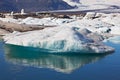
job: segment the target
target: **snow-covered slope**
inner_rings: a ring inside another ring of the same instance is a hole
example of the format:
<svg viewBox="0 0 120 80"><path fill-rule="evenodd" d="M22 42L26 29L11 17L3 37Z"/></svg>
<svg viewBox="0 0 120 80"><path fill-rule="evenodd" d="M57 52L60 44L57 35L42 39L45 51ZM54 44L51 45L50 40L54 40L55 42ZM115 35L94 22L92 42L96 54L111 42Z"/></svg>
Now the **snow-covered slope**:
<svg viewBox="0 0 120 80"><path fill-rule="evenodd" d="M43 30L37 31L28 32L22 33L17 33L15 32L4 37L4 41L8 44L20 45L24 46L35 47L49 50L49 52L72 52L89 53L102 53L114 51L114 49L110 47L106 46L103 44L99 42L98 42L86 37L86 36L81 34L77 29L79 28L72 27L72 28L65 26L67 27L61 27L47 28Z"/></svg>
<svg viewBox="0 0 120 80"><path fill-rule="evenodd" d="M120 0L62 0L68 3L69 5L74 6L76 5L77 6L81 9L99 9L112 8L120 8Z"/></svg>
<svg viewBox="0 0 120 80"><path fill-rule="evenodd" d="M119 3L120 0L80 0L81 3L84 4L88 5L93 4L119 4L120 2Z"/></svg>
<svg viewBox="0 0 120 80"><path fill-rule="evenodd" d="M62 0L64 1L68 3L68 4L72 6L76 6L80 5L80 0Z"/></svg>

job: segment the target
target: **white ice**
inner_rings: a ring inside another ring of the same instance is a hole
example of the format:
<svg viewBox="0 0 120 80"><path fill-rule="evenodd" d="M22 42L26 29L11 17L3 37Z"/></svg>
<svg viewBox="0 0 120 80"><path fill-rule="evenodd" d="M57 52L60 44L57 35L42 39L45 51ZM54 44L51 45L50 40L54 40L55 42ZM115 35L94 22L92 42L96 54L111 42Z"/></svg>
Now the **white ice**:
<svg viewBox="0 0 120 80"><path fill-rule="evenodd" d="M4 37L4 41L8 44L20 45L25 46L41 48L47 49L51 51L52 52L73 52L90 53L102 53L114 51L114 49L110 47L104 45L103 43L95 41L89 38L84 35L82 35L76 27L72 27L72 28L65 26L67 27L61 27L47 28L43 30L35 31L20 33L15 33L9 34Z"/></svg>
<svg viewBox="0 0 120 80"><path fill-rule="evenodd" d="M116 37L112 37L106 40L103 41L105 42L110 42L118 44L120 44L120 36L114 36Z"/></svg>
<svg viewBox="0 0 120 80"><path fill-rule="evenodd" d="M89 10L102 9L107 9L105 10L110 9L118 9L119 8L120 10L120 0L62 0L68 3L68 4L72 6L76 6L79 7L75 10ZM73 9L72 8L72 10L73 10Z"/></svg>

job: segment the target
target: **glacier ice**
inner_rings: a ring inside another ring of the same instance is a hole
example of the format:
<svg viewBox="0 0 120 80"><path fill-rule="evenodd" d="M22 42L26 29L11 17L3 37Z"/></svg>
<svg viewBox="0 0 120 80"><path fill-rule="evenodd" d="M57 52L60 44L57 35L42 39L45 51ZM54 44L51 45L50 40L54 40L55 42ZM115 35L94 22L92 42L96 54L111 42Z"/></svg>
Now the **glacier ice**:
<svg viewBox="0 0 120 80"><path fill-rule="evenodd" d="M88 53L102 53L114 51L114 49L103 44L103 43L96 41L95 41L80 33L79 30L78 31L75 27L69 28L71 27L56 27L52 28L46 28L42 30L34 31L19 33L12 33L5 36L4 35L4 40L6 44L10 44L26 46L33 47L41 48L46 49L51 51L49 52L71 52Z"/></svg>

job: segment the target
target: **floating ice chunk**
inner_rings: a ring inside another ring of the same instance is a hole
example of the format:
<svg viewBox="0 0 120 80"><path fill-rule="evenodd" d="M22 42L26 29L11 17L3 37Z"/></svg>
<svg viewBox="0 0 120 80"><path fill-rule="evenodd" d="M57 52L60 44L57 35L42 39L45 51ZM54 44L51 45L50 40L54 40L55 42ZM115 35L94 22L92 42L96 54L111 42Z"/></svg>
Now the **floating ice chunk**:
<svg viewBox="0 0 120 80"><path fill-rule="evenodd" d="M19 34L14 33L4 36L4 41L8 44L20 45L25 46L35 47L39 48L43 48L51 51L52 52L72 52L89 53L101 53L110 52L114 51L114 49L110 47L106 46L103 44L99 42L95 41L94 41L86 36L82 34L77 30L75 28L65 27L56 27L52 28L47 28L42 30L36 31L27 32L21 33L17 33Z"/></svg>
<svg viewBox="0 0 120 80"><path fill-rule="evenodd" d="M86 17L85 15L84 19L92 19L96 16L96 12L87 12Z"/></svg>

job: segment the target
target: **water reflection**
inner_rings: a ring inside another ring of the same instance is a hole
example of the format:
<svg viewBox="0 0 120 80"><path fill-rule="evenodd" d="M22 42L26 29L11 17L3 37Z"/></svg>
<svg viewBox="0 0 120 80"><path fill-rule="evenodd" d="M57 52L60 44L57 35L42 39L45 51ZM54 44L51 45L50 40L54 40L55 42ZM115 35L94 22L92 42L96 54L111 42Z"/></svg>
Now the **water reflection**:
<svg viewBox="0 0 120 80"><path fill-rule="evenodd" d="M9 45L5 45L5 51L6 59L9 63L10 62L14 64L17 64L25 66L30 66L38 68L48 68L58 71L58 72L69 73L73 72L74 70L79 68L85 65L85 64L92 63L96 62L97 61L106 56L107 55L93 55L95 54L89 55L72 55L74 54L70 55L71 54L67 55L61 55L63 54L58 55L54 54L40 53L39 49L28 48L24 47Z"/></svg>

